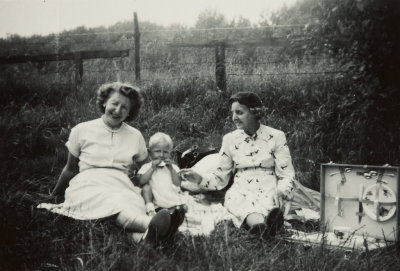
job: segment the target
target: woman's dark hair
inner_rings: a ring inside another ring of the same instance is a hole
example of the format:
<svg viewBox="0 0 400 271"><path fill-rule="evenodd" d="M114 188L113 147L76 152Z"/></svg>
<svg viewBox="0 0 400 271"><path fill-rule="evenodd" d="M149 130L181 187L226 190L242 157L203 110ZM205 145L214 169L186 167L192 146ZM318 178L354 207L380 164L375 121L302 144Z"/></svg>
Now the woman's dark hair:
<svg viewBox="0 0 400 271"><path fill-rule="evenodd" d="M229 102L231 104L235 102L237 102L248 107L251 113L255 115L258 120L260 120L262 116L265 112L265 109L261 100L259 96L256 94L252 92L238 92L236 93L235 93L230 97Z"/></svg>
<svg viewBox="0 0 400 271"><path fill-rule="evenodd" d="M140 89L131 85L127 83L114 82L112 83L108 83L101 85L97 91L97 96L96 103L99 110L103 113L105 112L105 108L104 104L106 103L109 98L114 92L118 92L127 97L128 97L131 103L130 111L125 121L132 121L138 114L141 107L143 103L143 99L140 93Z"/></svg>

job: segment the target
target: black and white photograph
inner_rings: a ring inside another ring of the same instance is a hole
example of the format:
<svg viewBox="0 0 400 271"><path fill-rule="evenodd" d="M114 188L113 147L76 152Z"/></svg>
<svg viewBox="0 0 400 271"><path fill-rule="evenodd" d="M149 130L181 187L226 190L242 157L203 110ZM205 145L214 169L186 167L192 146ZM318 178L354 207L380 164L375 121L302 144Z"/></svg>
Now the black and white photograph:
<svg viewBox="0 0 400 271"><path fill-rule="evenodd" d="M332 270L398 270L400 266L399 242L400 226L400 0L0 0L0 270L56 271L61 270Z"/></svg>

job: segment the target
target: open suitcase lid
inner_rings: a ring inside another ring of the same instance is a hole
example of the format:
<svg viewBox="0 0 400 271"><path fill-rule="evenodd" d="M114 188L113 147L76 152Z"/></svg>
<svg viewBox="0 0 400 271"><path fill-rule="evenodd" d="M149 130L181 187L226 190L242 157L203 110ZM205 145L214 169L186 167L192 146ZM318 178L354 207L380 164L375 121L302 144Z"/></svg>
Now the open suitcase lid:
<svg viewBox="0 0 400 271"><path fill-rule="evenodd" d="M356 235L367 236L377 239L389 241L398 241L399 227L399 187L399 167L383 166L361 165L339 164L330 163L321 165L321 181L320 186L321 190L321 228L327 232L333 232L335 227L349 227Z"/></svg>

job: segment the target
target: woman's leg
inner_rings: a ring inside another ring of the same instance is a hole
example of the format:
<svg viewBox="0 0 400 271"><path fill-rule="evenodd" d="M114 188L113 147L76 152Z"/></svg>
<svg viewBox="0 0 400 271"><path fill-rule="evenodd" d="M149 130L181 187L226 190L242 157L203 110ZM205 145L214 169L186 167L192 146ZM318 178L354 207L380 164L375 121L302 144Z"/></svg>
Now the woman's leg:
<svg viewBox="0 0 400 271"><path fill-rule="evenodd" d="M274 208L265 216L259 213L252 213L247 216L245 221L247 225L246 226L250 233L255 234L265 239L268 239L275 236L282 228L284 219L283 216L283 212L278 208Z"/></svg>
<svg viewBox="0 0 400 271"><path fill-rule="evenodd" d="M284 219L283 212L278 208L273 208L268 214L265 221L269 229L269 232L270 236L275 236L282 228L284 223Z"/></svg>
<svg viewBox="0 0 400 271"><path fill-rule="evenodd" d="M145 232L148 227L150 222L152 218L151 217L144 214L137 214L136 212L129 210L122 210L117 216L116 220L117 224L128 230L140 232Z"/></svg>
<svg viewBox="0 0 400 271"><path fill-rule="evenodd" d="M185 210L179 206L175 208L172 212L170 210L164 209L158 212L155 216L151 217L143 214L137 214L129 210L122 210L117 216L116 220L119 225L126 229L131 230L137 232L145 232L147 229L145 240L147 240L154 245L158 245L161 242L172 242L174 235L178 228L182 223L184 219L185 215ZM142 236L136 234L132 237L136 242L141 240Z"/></svg>
<svg viewBox="0 0 400 271"><path fill-rule="evenodd" d="M267 224L265 222L265 216L260 213L251 213L246 217L245 222L246 223L245 227L249 232L250 233L262 238L264 235L268 230Z"/></svg>

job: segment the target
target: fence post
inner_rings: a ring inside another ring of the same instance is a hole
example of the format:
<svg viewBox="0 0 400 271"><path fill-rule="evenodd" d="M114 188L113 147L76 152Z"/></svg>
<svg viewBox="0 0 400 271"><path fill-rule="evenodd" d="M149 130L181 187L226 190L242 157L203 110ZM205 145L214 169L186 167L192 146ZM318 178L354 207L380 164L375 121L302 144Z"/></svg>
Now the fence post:
<svg viewBox="0 0 400 271"><path fill-rule="evenodd" d="M135 65L135 78L136 80L140 80L140 37L139 27L137 14L138 13L134 12L134 42L135 46L134 50L135 54L134 53Z"/></svg>
<svg viewBox="0 0 400 271"><path fill-rule="evenodd" d="M75 55L74 63L75 67L75 87L76 91L80 90L82 82L83 72L83 62L81 53L80 52Z"/></svg>
<svg viewBox="0 0 400 271"><path fill-rule="evenodd" d="M221 42L216 44L215 49L216 67L215 71L217 88L222 91L226 91L226 75L225 56L225 52L226 44L223 42Z"/></svg>

